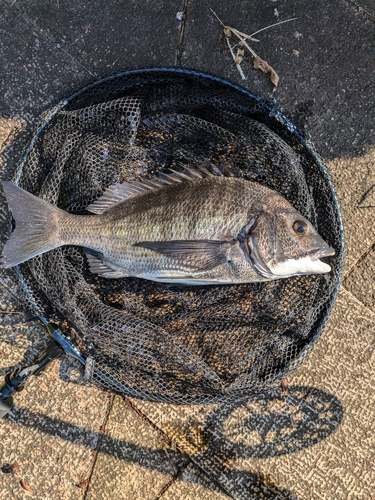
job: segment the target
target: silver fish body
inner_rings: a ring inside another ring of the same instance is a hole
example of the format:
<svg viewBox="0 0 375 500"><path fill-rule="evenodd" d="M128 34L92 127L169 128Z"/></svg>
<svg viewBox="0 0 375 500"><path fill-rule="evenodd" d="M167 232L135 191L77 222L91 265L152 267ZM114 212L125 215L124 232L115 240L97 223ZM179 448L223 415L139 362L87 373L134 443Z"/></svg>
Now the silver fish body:
<svg viewBox="0 0 375 500"><path fill-rule="evenodd" d="M334 251L321 238L310 223L305 219L280 195L262 185L241 179L207 175L195 170L187 170L138 183L116 185L108 189L101 198L87 208L97 215L73 215L61 210L9 183L3 183L8 203L16 222L16 228L3 250L3 266L10 267L46 251L65 245L78 245L85 248L92 272L107 278L118 278L130 276L165 282L197 285L241 283L263 281L301 274L329 272L330 267L319 260L319 257L333 255Z"/></svg>

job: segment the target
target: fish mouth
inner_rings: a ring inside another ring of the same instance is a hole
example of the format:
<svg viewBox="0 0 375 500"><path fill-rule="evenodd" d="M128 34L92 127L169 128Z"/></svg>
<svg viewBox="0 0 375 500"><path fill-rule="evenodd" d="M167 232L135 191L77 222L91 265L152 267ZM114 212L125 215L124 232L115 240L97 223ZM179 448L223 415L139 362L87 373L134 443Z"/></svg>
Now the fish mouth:
<svg viewBox="0 0 375 500"><path fill-rule="evenodd" d="M279 262L277 266L271 269L261 258L256 245L250 233L244 242L244 249L246 249L245 255L253 268L258 274L265 278L270 280L284 277L288 277L297 275L314 274L320 274L327 273L331 271L330 265L320 259L334 256L336 252L333 247L316 247L308 251L299 259L289 259L283 263ZM301 269L299 268L302 262Z"/></svg>
<svg viewBox="0 0 375 500"><path fill-rule="evenodd" d="M275 268L271 269L262 261L251 236L248 239L249 250L248 257L253 269L259 274L265 278L270 279L284 278L292 276L310 274L324 274L331 271L331 267L326 263L320 259L335 255L335 250L331 247L321 247L312 249L299 259L288 259L284 262L279 262Z"/></svg>
<svg viewBox="0 0 375 500"><path fill-rule="evenodd" d="M308 256L309 254L313 260L317 260L321 258L328 257L335 255L335 250L331 247L327 247L329 248L324 248L314 249L308 252Z"/></svg>

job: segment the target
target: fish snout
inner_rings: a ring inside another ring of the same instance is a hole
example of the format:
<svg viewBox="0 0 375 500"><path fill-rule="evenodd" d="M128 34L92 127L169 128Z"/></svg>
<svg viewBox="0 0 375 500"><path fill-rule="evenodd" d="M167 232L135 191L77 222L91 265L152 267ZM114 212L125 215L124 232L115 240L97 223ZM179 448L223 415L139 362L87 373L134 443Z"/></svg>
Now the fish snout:
<svg viewBox="0 0 375 500"><path fill-rule="evenodd" d="M318 259L326 257L331 257L331 256L335 255L335 250L331 247L324 247L326 248L322 248L314 249L314 250L309 253L311 253L313 258L318 260Z"/></svg>

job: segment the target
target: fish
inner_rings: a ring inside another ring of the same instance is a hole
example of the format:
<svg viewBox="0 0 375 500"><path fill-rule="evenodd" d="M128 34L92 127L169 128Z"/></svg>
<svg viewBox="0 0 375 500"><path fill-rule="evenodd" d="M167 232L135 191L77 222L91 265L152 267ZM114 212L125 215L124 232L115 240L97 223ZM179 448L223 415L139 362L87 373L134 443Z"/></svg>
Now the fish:
<svg viewBox="0 0 375 500"><path fill-rule="evenodd" d="M280 194L264 185L241 178L223 176L216 166L211 171L203 167L184 169L137 182L117 184L106 189L101 197L87 207L90 215L71 214L9 182L2 182L7 202L16 226L3 249L1 266L10 268L44 253L66 245L83 246L91 272L105 278L135 277L160 282L187 285L235 284L268 281L301 275L330 273L331 267L321 258L333 256L336 252L321 237L310 222L305 218Z"/></svg>

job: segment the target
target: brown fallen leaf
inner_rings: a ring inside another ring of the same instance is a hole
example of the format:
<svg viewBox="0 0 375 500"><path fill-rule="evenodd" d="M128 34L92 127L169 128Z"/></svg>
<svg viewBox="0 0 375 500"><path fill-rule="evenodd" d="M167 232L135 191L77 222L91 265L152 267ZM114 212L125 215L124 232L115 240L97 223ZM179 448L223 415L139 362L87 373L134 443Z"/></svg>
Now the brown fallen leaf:
<svg viewBox="0 0 375 500"><path fill-rule="evenodd" d="M273 90L274 92L277 88L279 80L279 77L274 69L269 65L267 61L262 60L258 55L257 57L255 57L253 61L253 65L255 69L259 69L263 72L266 73L270 73L270 79L272 83L274 86Z"/></svg>
<svg viewBox="0 0 375 500"><path fill-rule="evenodd" d="M30 486L26 484L24 480L22 479L20 482L21 485L23 489L27 491L32 492L34 491Z"/></svg>

